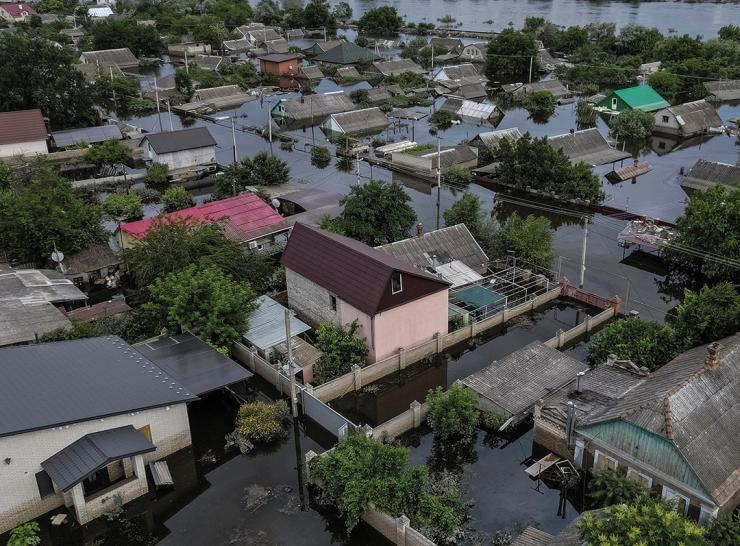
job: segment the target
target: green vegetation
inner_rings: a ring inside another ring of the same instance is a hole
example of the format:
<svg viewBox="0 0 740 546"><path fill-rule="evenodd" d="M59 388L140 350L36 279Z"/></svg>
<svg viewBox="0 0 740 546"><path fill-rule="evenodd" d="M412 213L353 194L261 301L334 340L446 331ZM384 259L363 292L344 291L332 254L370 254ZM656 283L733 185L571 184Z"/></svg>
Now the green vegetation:
<svg viewBox="0 0 740 546"><path fill-rule="evenodd" d="M684 249L705 249L714 255L740 262L740 189L729 190L722 186L718 185L691 197L682 215L677 221L677 236L664 250L664 254L674 269L684 274L713 282L737 280L737 269L712 259L707 259L684 252Z"/></svg>
<svg viewBox="0 0 740 546"><path fill-rule="evenodd" d="M556 150L551 147L546 138L532 138L528 133L514 143L504 138L498 148L496 155L500 162L496 175L500 182L524 189L529 188L552 193L567 199L582 199L593 202L598 200L600 196L599 178L592 172L591 167L582 163L573 165L562 150Z"/></svg>
<svg viewBox="0 0 740 546"><path fill-rule="evenodd" d="M240 405L235 421L235 430L227 436L227 447L237 445L243 455L251 452L256 444L268 443L284 437L288 434L284 423L289 416L289 409L287 403L283 400L279 400L273 403L258 401L244 403Z"/></svg>
<svg viewBox="0 0 740 546"><path fill-rule="evenodd" d="M17 526L11 530L7 546L35 546L41 543L41 539L38 535L40 528L36 521L31 521Z"/></svg>
<svg viewBox="0 0 740 546"><path fill-rule="evenodd" d="M166 184L168 179L169 168L166 164L158 163L154 163L148 168L147 173L147 178L150 183L156 186L160 187Z"/></svg>
<svg viewBox="0 0 740 546"><path fill-rule="evenodd" d="M322 168L326 167L330 163L331 159L331 155L328 148L324 146L316 145L311 148L311 162L316 166Z"/></svg>
<svg viewBox="0 0 740 546"><path fill-rule="evenodd" d="M556 100L551 92L546 90L529 93L525 96L524 102L524 106L532 115L546 118L554 114L556 105Z"/></svg>
<svg viewBox="0 0 740 546"><path fill-rule="evenodd" d="M471 172L468 168L458 165L452 165L444 170L442 173L442 181L446 184L459 188L461 187L465 188L472 182L473 176Z"/></svg>
<svg viewBox="0 0 740 546"><path fill-rule="evenodd" d="M650 75L649 80L649 84L663 97L670 102L673 102L681 89L681 80L679 76L668 71L662 70Z"/></svg>
<svg viewBox="0 0 740 546"><path fill-rule="evenodd" d="M105 216L110 220L124 222L139 219L143 216L143 208L141 198L134 191L125 191L123 192L116 192L109 195L102 204L102 209Z"/></svg>
<svg viewBox="0 0 740 546"><path fill-rule="evenodd" d="M360 33L380 36L397 34L403 23L403 19L398 13L395 7L389 6L382 6L377 8L373 8L367 11L358 21L358 29Z"/></svg>
<svg viewBox="0 0 740 546"><path fill-rule="evenodd" d="M589 484L590 491L589 496L594 508L600 508L616 504L631 503L635 502L640 498L649 496L649 491L641 484L623 474L610 469L604 469L596 472Z"/></svg>
<svg viewBox="0 0 740 546"><path fill-rule="evenodd" d="M382 85L398 85L404 90L424 87L429 82L424 76L424 74L419 74L411 72L403 72L403 73L391 76L386 76L382 81Z"/></svg>
<svg viewBox="0 0 740 546"><path fill-rule="evenodd" d="M536 62L537 51L533 34L526 32L519 32L507 27L490 42L487 51L487 60L485 70L486 76L492 81L518 78L528 75L532 62Z"/></svg>
<svg viewBox="0 0 740 546"><path fill-rule="evenodd" d="M350 372L353 365L364 366L368 351L367 343L357 333L359 326L355 319L347 328L327 322L320 325L317 331L316 347L323 353L315 365L314 376L314 384L318 385Z"/></svg>
<svg viewBox="0 0 740 546"><path fill-rule="evenodd" d="M185 188L181 186L174 186L167 189L162 196L163 212L168 213L192 207L194 202Z"/></svg>
<svg viewBox="0 0 740 546"><path fill-rule="evenodd" d="M598 517L586 512L578 526L583 541L588 544L603 546L663 546L669 544L681 544L685 546L706 546L705 533L704 529L679 515L671 504L658 499L642 499L638 504L618 504L607 507Z"/></svg>
<svg viewBox="0 0 740 546"><path fill-rule="evenodd" d="M652 370L659 368L677 355L681 348L674 331L671 327L648 321L643 321L635 317L628 318L611 323L595 335L589 348L589 358L592 363L598 365L604 362L609 354L615 354L620 359L629 359L639 366L644 366Z"/></svg>
<svg viewBox="0 0 740 546"><path fill-rule="evenodd" d="M676 308L676 317L670 323L675 329L678 337L687 348L711 342L728 336L740 330L740 295L732 284L725 282L711 287L705 286L696 292L685 288L683 302Z"/></svg>
<svg viewBox="0 0 740 546"><path fill-rule="evenodd" d="M435 145L429 144L417 144L404 149L400 153L409 154L413 154L421 152L427 152L436 149Z"/></svg>
<svg viewBox="0 0 740 546"><path fill-rule="evenodd" d="M286 162L265 152L259 152L251 158L246 158L237 163L233 163L226 168L221 176L217 177L214 198L221 199L235 195L253 186L271 186L288 183L290 176L290 171Z"/></svg>
<svg viewBox="0 0 740 546"><path fill-rule="evenodd" d="M352 101L359 105L363 107L369 106L369 95L367 89L356 89L350 93L350 97Z"/></svg>
<svg viewBox="0 0 740 546"><path fill-rule="evenodd" d="M709 526L707 537L713 546L734 546L740 543L740 516L733 514L730 515L722 514L712 520Z"/></svg>
<svg viewBox="0 0 740 546"><path fill-rule="evenodd" d="M456 382L447 392L441 387L437 387L428 392L426 399L429 409L427 420L436 438L447 441L453 438L468 438L472 437L480 420L480 415L477 407L478 395L472 390Z"/></svg>
<svg viewBox="0 0 740 546"><path fill-rule="evenodd" d="M456 113L445 110L438 110L429 117L430 124L438 128L445 129L451 127L453 121L461 119Z"/></svg>
<svg viewBox="0 0 740 546"><path fill-rule="evenodd" d="M651 135L654 127L654 118L653 114L634 109L623 112L611 118L610 125L612 133L618 140L633 141L643 141Z"/></svg>
<svg viewBox="0 0 740 546"><path fill-rule="evenodd" d="M335 6L333 11L333 15L335 19L339 22L345 23L351 20L353 15L353 11L351 7L348 3L344 1L339 1Z"/></svg>
<svg viewBox="0 0 740 546"><path fill-rule="evenodd" d="M503 425L506 420L503 415L493 410L489 410L481 413L480 426L485 429L492 432L496 432Z"/></svg>
<svg viewBox="0 0 740 546"><path fill-rule="evenodd" d="M136 343L149 338L159 333L155 331L154 324L140 310L136 309L124 314L100 318L90 323L72 320L72 328L60 328L40 336L40 343L113 335L120 337L130 344Z"/></svg>
<svg viewBox="0 0 740 546"><path fill-rule="evenodd" d="M586 100L580 99L577 104L576 111L576 120L580 127L593 127L596 123L598 117L598 113L591 104L589 104Z"/></svg>
<svg viewBox="0 0 740 546"><path fill-rule="evenodd" d="M310 463L310 475L337 507L345 519L347 529L351 530L356 526L371 502L379 510L396 517L403 514L410 518L412 526L437 543L451 539L465 519L467 511L456 485L450 485L443 490L430 480L426 466L409 467L407 449L386 444L370 439L360 432L354 431L328 454L313 458Z"/></svg>
<svg viewBox="0 0 740 546"><path fill-rule="evenodd" d="M129 48L135 56L158 56L163 48L159 33L155 27L146 25L140 25L133 19L109 19L104 21L97 22L89 28L89 36L93 50L101 50L123 48Z"/></svg>
<svg viewBox="0 0 740 546"><path fill-rule="evenodd" d="M118 141L114 140L111 140L90 146L86 151L84 155L84 160L95 165L99 169L106 167L112 168L124 165L129 161L130 157L129 149Z"/></svg>
<svg viewBox="0 0 740 546"><path fill-rule="evenodd" d="M249 314L255 309L255 294L248 283L235 281L220 269L214 266L199 268L194 264L186 268L158 278L148 287L148 301L140 307L153 321L158 329L164 327L177 333L190 331L219 348L227 348L247 331Z"/></svg>

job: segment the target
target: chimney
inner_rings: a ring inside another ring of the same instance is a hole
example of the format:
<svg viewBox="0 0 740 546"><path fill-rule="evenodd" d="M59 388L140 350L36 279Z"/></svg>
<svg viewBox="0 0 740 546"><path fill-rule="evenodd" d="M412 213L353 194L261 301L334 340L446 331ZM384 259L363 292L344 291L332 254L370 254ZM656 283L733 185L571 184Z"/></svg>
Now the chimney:
<svg viewBox="0 0 740 546"><path fill-rule="evenodd" d="M705 363L706 368L711 369L716 369L719 365L720 360L721 356L721 351L723 347L719 342L714 342L708 345L707 350L708 354Z"/></svg>
<svg viewBox="0 0 740 546"><path fill-rule="evenodd" d="M424 229L423 222L422 224L421 222L417 224L417 236L420 237L424 235Z"/></svg>
<svg viewBox="0 0 740 546"><path fill-rule="evenodd" d="M585 371L584 373L583 371L578 373L576 377L575 392L576 394L580 394L582 393L584 389L585 377Z"/></svg>

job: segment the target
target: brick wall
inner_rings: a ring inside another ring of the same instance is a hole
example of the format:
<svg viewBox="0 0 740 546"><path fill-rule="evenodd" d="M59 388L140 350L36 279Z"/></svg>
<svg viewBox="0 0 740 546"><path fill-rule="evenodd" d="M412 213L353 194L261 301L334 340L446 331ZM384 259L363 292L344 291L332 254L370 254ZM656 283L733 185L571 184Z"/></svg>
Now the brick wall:
<svg viewBox="0 0 740 546"><path fill-rule="evenodd" d="M330 306L330 293L322 287L290 269L286 268L286 280L289 306L301 314L314 328L324 322L330 322L338 324L342 321L338 311L333 311ZM336 307L339 309L339 300Z"/></svg>

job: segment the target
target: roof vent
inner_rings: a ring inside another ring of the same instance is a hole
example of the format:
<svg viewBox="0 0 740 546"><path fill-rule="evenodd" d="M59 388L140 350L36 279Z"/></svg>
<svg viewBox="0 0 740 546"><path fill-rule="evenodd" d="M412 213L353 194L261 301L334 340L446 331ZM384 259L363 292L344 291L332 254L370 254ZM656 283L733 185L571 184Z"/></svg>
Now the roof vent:
<svg viewBox="0 0 740 546"><path fill-rule="evenodd" d="M705 364L708 369L716 369L719 365L721 357L721 351L723 347L719 342L715 342L707 345L707 350L708 354L706 359Z"/></svg>

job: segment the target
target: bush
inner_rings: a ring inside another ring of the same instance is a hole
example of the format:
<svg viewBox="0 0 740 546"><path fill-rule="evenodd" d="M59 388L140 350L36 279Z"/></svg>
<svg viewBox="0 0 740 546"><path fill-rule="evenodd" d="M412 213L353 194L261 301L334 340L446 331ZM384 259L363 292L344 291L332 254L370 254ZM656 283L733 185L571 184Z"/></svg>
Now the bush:
<svg viewBox="0 0 740 546"><path fill-rule="evenodd" d="M108 196L103 203L102 208L105 216L111 220L120 221L128 221L137 219L143 217L143 208L141 199L135 192L127 191L128 192L113 193Z"/></svg>
<svg viewBox="0 0 740 546"><path fill-rule="evenodd" d="M260 401L245 403L240 406L235 422L235 430L227 438L227 446L237 445L242 453L246 454L252 450L256 443L267 443L286 436L286 429L283 422L289 417L289 409L287 403L283 400L279 400L273 403L268 403Z"/></svg>
<svg viewBox="0 0 740 546"><path fill-rule="evenodd" d="M453 121L459 120L459 116L455 113L444 110L438 110L433 114L429 118L431 125L444 129L451 127Z"/></svg>
<svg viewBox="0 0 740 546"><path fill-rule="evenodd" d="M317 333L316 346L323 353L315 365L314 376L314 383L318 385L345 374L349 372L353 365L364 366L368 351L367 343L357 335L358 325L356 320L347 328L327 322L320 325L316 332Z"/></svg>
<svg viewBox="0 0 740 546"><path fill-rule="evenodd" d="M677 316L671 323L677 332L678 338L685 347L692 347L720 339L740 331L740 296L733 285L725 282L712 287L704 286L698 293L685 288L683 301L677 308Z"/></svg>
<svg viewBox="0 0 740 546"><path fill-rule="evenodd" d="M737 546L740 542L740 517L736 514L723 514L714 519L709 525L708 534L709 541L715 546Z"/></svg>
<svg viewBox="0 0 740 546"><path fill-rule="evenodd" d="M358 29L360 33L375 35L392 35L397 34L404 21L399 15L395 7L389 6L383 6L368 10L358 21Z"/></svg>
<svg viewBox="0 0 740 546"><path fill-rule="evenodd" d="M613 117L610 122L610 127L613 134L618 140L637 141L641 141L647 139L652 133L655 121L652 114L638 110L628 110Z"/></svg>
<svg viewBox="0 0 740 546"><path fill-rule="evenodd" d="M595 125L598 115L597 111L585 100L582 99L578 101L576 109L576 118L577 122L580 126L589 127Z"/></svg>
<svg viewBox="0 0 740 546"><path fill-rule="evenodd" d="M470 170L464 166L454 165L444 170L442 174L442 180L444 183L458 187L466 187L473 181L473 176Z"/></svg>
<svg viewBox="0 0 740 546"><path fill-rule="evenodd" d="M314 165L322 168L327 166L331 160L331 156L329 151L327 147L321 146L313 146L311 150L311 161Z"/></svg>
<svg viewBox="0 0 740 546"><path fill-rule="evenodd" d="M506 421L505 416L493 410L482 412L480 425L484 428L491 431L497 431L504 423Z"/></svg>
<svg viewBox="0 0 740 546"><path fill-rule="evenodd" d="M616 504L627 503L632 503L641 497L649 495L649 491L637 481L627 478L627 476L610 469L606 469L595 473L589 485L590 492L589 496L593 504L593 508L600 508Z"/></svg>
<svg viewBox="0 0 740 546"><path fill-rule="evenodd" d="M148 187L144 187L133 190L136 195L140 198L141 202L145 204L158 202L161 200L162 194L157 190L153 188Z"/></svg>
<svg viewBox="0 0 740 546"><path fill-rule="evenodd" d="M184 209L191 207L194 203L187 190L181 186L174 186L167 189L162 196L163 212L169 213Z"/></svg>
<svg viewBox="0 0 740 546"><path fill-rule="evenodd" d="M546 90L532 92L526 95L524 101L525 108L531 113L546 116L550 116L555 112L556 100L551 92Z"/></svg>
<svg viewBox="0 0 740 546"><path fill-rule="evenodd" d="M41 543L41 539L38 535L40 529L38 523L35 521L31 521L17 526L11 530L7 546L34 546Z"/></svg>
<svg viewBox="0 0 740 546"><path fill-rule="evenodd" d="M158 186L162 186L167 183L169 169L167 165L159 163L154 163L147 171L147 175L148 181L154 185Z"/></svg>
<svg viewBox="0 0 740 546"><path fill-rule="evenodd" d="M426 402L429 406L427 420L436 437L443 439L454 437L472 437L480 418L477 408L478 396L474 391L457 383L445 392L442 387L430 390L426 397Z"/></svg>

